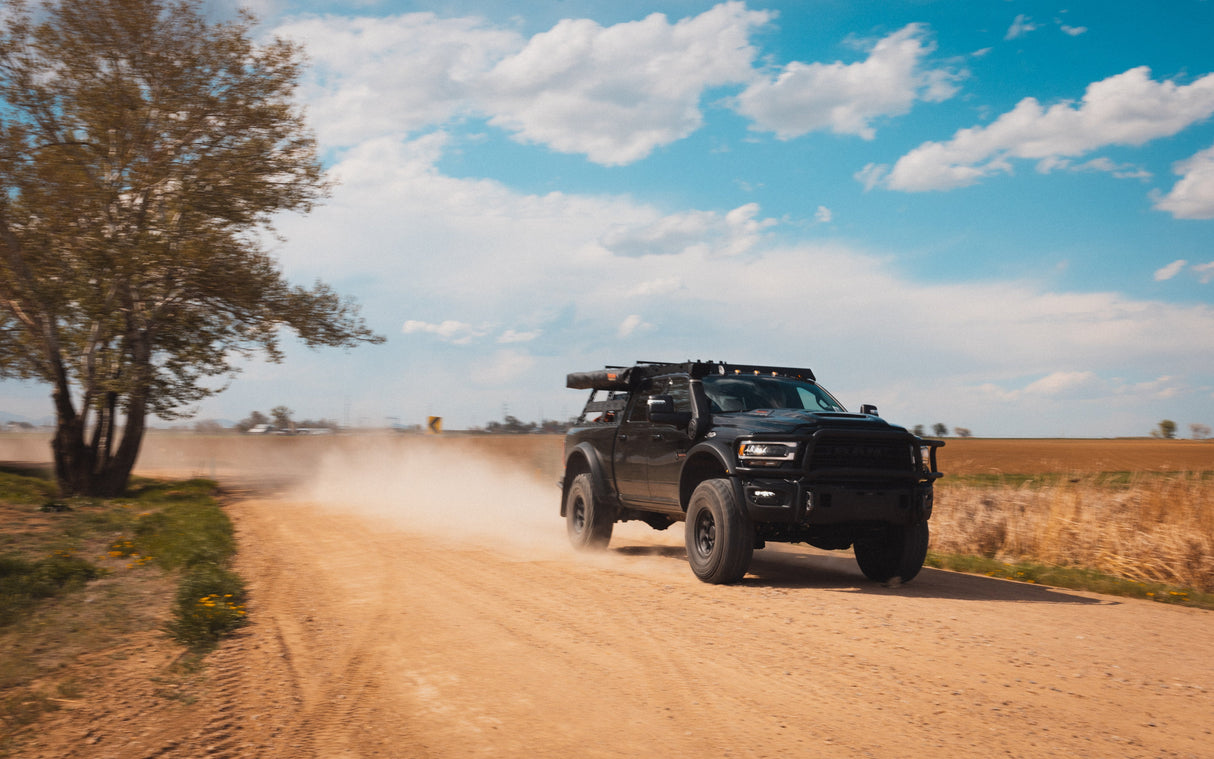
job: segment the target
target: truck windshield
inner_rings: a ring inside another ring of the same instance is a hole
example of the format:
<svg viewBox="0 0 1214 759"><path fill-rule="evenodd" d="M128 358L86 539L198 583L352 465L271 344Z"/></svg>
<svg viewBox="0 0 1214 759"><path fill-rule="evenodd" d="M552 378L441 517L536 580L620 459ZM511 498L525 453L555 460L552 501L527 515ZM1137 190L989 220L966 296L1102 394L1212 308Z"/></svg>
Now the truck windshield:
<svg viewBox="0 0 1214 759"><path fill-rule="evenodd" d="M743 375L709 375L703 378L703 386L713 413L743 412L758 409L789 409L815 411L845 412L845 408L825 390L816 384L786 377Z"/></svg>

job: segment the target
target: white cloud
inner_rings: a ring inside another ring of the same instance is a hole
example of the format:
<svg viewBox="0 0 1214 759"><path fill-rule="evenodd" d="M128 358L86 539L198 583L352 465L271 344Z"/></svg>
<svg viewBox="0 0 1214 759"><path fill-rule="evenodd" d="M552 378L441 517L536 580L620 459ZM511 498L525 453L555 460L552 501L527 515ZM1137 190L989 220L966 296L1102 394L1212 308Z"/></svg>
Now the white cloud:
<svg viewBox="0 0 1214 759"><path fill-rule="evenodd" d="M1203 284L1207 284L1213 280L1214 280L1214 261L1202 264L1195 265L1191 268L1199 275L1200 280Z"/></svg>
<svg viewBox="0 0 1214 759"><path fill-rule="evenodd" d="M1118 393L1136 398L1171 399L1181 394L1185 389L1174 377L1165 375L1149 381L1124 385L1118 389Z"/></svg>
<svg viewBox="0 0 1214 759"><path fill-rule="evenodd" d="M764 78L754 82L736 98L736 111L754 120L753 129L774 132L780 139L790 139L814 131L825 130L872 139L875 135L874 120L908 113L916 100L942 101L956 93L956 81L961 75L943 68L923 69L922 62L935 48L922 24L911 24L877 42L866 60L851 64L837 62L829 64L793 62L783 67L774 80Z"/></svg>
<svg viewBox="0 0 1214 759"><path fill-rule="evenodd" d="M1210 147L1173 166L1174 172L1182 177L1168 194L1158 199L1154 207L1159 210L1170 212L1175 218L1198 219L1214 218L1214 147Z"/></svg>
<svg viewBox="0 0 1214 759"><path fill-rule="evenodd" d="M1153 176L1150 172L1140 166L1126 163L1117 163L1105 157L1098 157L1084 162L1076 163L1067 158L1055 156L1049 156L1038 162L1035 169L1040 173L1049 173L1055 171L1084 172L1100 172L1107 173L1119 179L1129 179L1148 180Z"/></svg>
<svg viewBox="0 0 1214 759"><path fill-rule="evenodd" d="M1029 384L1023 391L1025 395L1040 395L1056 397L1075 397L1089 394L1099 389L1101 384L1099 379L1095 373L1090 371L1058 371L1050 374Z"/></svg>
<svg viewBox="0 0 1214 759"><path fill-rule="evenodd" d="M407 320L402 327L402 334L432 334L447 342L460 345L469 343L487 333L487 327L478 327L454 320L448 320L438 323L431 323L414 320Z"/></svg>
<svg viewBox="0 0 1214 759"><path fill-rule="evenodd" d="M1005 40L1011 40L1019 38L1037 29L1038 25L1031 20L1032 19L1024 14L1018 14L1009 28L1005 35Z"/></svg>
<svg viewBox="0 0 1214 759"><path fill-rule="evenodd" d="M1155 281L1165 281L1173 278L1189 263L1184 259L1179 259L1155 271L1154 276Z"/></svg>
<svg viewBox="0 0 1214 759"><path fill-rule="evenodd" d="M818 207L815 213L815 220L820 223L830 223L833 218L833 214L831 210L825 206L818 206Z"/></svg>
<svg viewBox="0 0 1214 759"><path fill-rule="evenodd" d="M524 332L520 332L512 329L508 329L500 335L497 340L498 344L520 343L530 342L536 339L542 334L542 330L535 330Z"/></svg>
<svg viewBox="0 0 1214 759"><path fill-rule="evenodd" d="M644 322L641 316L636 314L630 314L621 322L617 330L617 336L622 339L631 336L639 330L652 329L652 325Z"/></svg>
<svg viewBox="0 0 1214 759"><path fill-rule="evenodd" d="M1186 86L1169 80L1158 82L1151 79L1147 67L1139 67L1090 85L1080 103L1062 102L1045 109L1036 99L1027 97L988 126L960 129L949 142L926 142L902 157L880 181L886 188L905 191L947 190L969 185L993 174L1012 171L1012 158L1040 160L1075 157L1108 145L1138 146L1158 137L1170 136L1214 113L1214 74L1207 75ZM1195 156L1190 171L1197 172L1202 161Z"/></svg>
<svg viewBox="0 0 1214 759"><path fill-rule="evenodd" d="M755 219L760 210L758 204L750 203L734 209L723 216L714 212L693 211L657 217L647 223L615 224L601 239L602 246L617 255L629 257L676 254L694 250L710 255L736 255L746 252L758 242L763 231L777 223L774 219Z"/></svg>
<svg viewBox="0 0 1214 759"><path fill-rule="evenodd" d="M475 361L467 374L475 384L483 386L498 387L508 386L519 381L523 377L535 366L535 360L533 356L514 350L503 349L496 352L487 358Z"/></svg>
<svg viewBox="0 0 1214 759"><path fill-rule="evenodd" d="M658 296L671 294L684 288L683 279L678 276L670 276L641 282L626 293L630 297Z"/></svg>
<svg viewBox="0 0 1214 759"><path fill-rule="evenodd" d="M1066 34L1073 37L1082 35L1088 31L1087 27L1081 26L1072 26L1060 23L1060 29Z"/></svg>
<svg viewBox="0 0 1214 759"><path fill-rule="evenodd" d="M345 146L383 135L404 135L445 121L473 110L472 94L475 83L497 61L522 47L524 40L514 32L491 28L475 18L439 18L430 13L415 13L382 18L326 16L300 18L276 27L274 34L305 43L311 64L302 94L309 104L309 117L324 145Z"/></svg>
<svg viewBox="0 0 1214 759"><path fill-rule="evenodd" d="M561 152L585 154L592 161L610 166L640 160L656 148L687 136L701 126L700 98L706 88L751 80L754 49L747 40L751 31L773 18L769 12L748 10L742 2L725 2L699 15L670 23L662 13L605 28L588 19L568 19L529 39L476 18L440 18L430 13L414 13L382 18L305 17L282 24L273 33L305 43L313 65L302 94L310 104L310 116L324 144L350 145L385 134L402 136L467 115L483 115L521 141L542 144Z"/></svg>
<svg viewBox="0 0 1214 759"><path fill-rule="evenodd" d="M884 164L869 163L852 176L863 185L866 191L878 186L883 182L889 171L889 166Z"/></svg>
<svg viewBox="0 0 1214 759"><path fill-rule="evenodd" d="M1024 387L1007 390L993 383L984 383L977 390L987 398L1002 403L1041 403L1045 401L1069 401L1108 402L1122 398L1139 399L1168 399L1176 397L1187 389L1172 376L1164 376L1141 382L1129 382L1119 378L1104 379L1094 371L1073 371L1056 371L1031 382Z"/></svg>
<svg viewBox="0 0 1214 759"><path fill-rule="evenodd" d="M312 65L300 91L322 144L339 149L383 136L404 137L469 117L484 117L522 142L540 144L559 152L582 154L600 165L632 163L702 127L701 99L707 89L730 84L749 85L732 103L738 112L754 120L754 129L774 132L783 140L821 129L873 139L877 120L906 114L916 101L939 102L953 96L964 73L923 63L934 48L925 26L914 23L872 44L867 59L853 64L789 63L773 80L760 76L753 67L756 51L749 41L752 32L775 18L772 12L750 10L741 2L724 2L699 15L672 22L657 12L641 20L604 27L588 19L567 19L528 39L511 30L495 28L480 18L441 18L427 12L376 18L309 16L286 21L272 32L305 43Z"/></svg>
<svg viewBox="0 0 1214 759"><path fill-rule="evenodd" d="M479 99L494 124L515 133L521 141L544 144L560 152L585 154L593 162L608 165L631 163L649 154L653 149L685 137L702 125L698 102L705 88L749 80L755 51L748 43L749 31L768 22L772 14L747 10L743 2L729 2L671 25L663 14L653 14L642 20L604 28L589 19L563 20L549 31L533 37L521 51L502 60L479 83Z"/></svg>

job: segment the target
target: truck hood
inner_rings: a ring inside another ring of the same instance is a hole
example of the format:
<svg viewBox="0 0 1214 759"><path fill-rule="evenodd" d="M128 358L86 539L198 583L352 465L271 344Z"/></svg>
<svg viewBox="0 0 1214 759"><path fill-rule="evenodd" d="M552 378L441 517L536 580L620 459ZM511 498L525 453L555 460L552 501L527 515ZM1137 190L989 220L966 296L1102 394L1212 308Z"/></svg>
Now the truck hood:
<svg viewBox="0 0 1214 759"><path fill-rule="evenodd" d="M713 428L722 431L727 428L734 430L738 434L810 434L822 428L860 430L906 431L902 428L892 425L879 417L865 414L841 412L817 412L787 409L762 409L751 411L712 414Z"/></svg>

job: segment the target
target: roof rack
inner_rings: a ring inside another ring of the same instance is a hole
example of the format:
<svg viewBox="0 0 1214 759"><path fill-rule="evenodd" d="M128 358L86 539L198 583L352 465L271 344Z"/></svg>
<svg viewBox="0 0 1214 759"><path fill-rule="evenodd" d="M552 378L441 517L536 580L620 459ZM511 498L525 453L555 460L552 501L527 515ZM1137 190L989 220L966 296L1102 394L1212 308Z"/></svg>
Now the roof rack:
<svg viewBox="0 0 1214 759"><path fill-rule="evenodd" d="M567 375L567 387L574 389L613 390L629 390L643 379L669 374L687 374L694 378L702 378L710 374L733 375L782 376L811 381L817 379L809 368L800 368L742 364L731 364L719 361L689 361L678 363L650 361L638 361L633 367L608 366L598 371L571 373Z"/></svg>

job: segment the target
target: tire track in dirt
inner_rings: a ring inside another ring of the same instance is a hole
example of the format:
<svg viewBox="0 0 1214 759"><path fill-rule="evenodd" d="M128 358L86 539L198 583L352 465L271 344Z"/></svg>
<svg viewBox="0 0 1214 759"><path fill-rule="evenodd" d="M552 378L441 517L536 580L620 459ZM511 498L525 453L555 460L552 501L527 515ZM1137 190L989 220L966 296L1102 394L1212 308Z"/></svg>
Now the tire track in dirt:
<svg viewBox="0 0 1214 759"><path fill-rule="evenodd" d="M245 720L247 756L378 756L390 742L376 726L381 717L382 663L377 651L386 615L376 611L382 601L381 586L391 578L370 573L365 554L346 548L364 542L361 532L341 533L334 542L321 531L297 537L295 514L288 510L285 519L274 522L272 532L242 536L242 544L253 547L241 554L240 569L250 580L250 610L253 621L247 632L254 645L248 662L244 687L245 711L258 710L257 720ZM266 541L282 545L282 551L259 550Z"/></svg>

